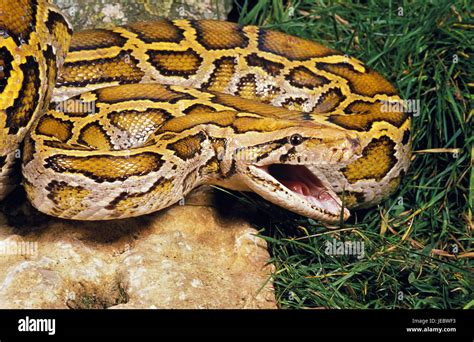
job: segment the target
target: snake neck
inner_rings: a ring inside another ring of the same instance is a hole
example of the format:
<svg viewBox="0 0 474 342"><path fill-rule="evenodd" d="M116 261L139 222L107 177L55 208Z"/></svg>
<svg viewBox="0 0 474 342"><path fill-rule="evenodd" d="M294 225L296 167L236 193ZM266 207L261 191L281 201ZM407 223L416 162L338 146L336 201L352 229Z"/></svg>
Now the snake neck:
<svg viewBox="0 0 474 342"><path fill-rule="evenodd" d="M156 138L161 142L160 155L167 156L166 162L160 168L160 174L171 181L172 185L167 193L170 202L177 202L184 198L193 189L202 185L218 185L227 188L237 190L247 190L238 181L235 175L235 160L233 157L231 137L224 137L222 132L218 135L205 127L196 127L191 131L187 131L170 138L170 132L166 132Z"/></svg>
<svg viewBox="0 0 474 342"><path fill-rule="evenodd" d="M172 151L174 156L173 164L176 165L176 173L182 175L175 186L173 193L177 194L177 200L185 196L193 189L202 185L214 185L237 191L246 191L250 189L241 180L237 171L237 164L239 148L235 146L235 139L230 135L226 137L224 131L217 135L213 135L214 132L205 129L201 129L198 133L189 135L172 143L166 144L166 152Z"/></svg>

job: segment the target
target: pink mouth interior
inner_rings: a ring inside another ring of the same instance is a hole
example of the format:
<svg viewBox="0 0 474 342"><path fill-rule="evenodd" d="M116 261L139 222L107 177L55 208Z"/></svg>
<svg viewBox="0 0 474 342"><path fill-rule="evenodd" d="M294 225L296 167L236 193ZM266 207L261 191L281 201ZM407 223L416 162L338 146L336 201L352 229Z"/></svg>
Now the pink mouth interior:
<svg viewBox="0 0 474 342"><path fill-rule="evenodd" d="M340 211L341 207L338 202L328 191L319 178L318 178L310 171L306 167L301 165L273 164L268 167L268 173L290 190L303 196L313 204L332 213Z"/></svg>

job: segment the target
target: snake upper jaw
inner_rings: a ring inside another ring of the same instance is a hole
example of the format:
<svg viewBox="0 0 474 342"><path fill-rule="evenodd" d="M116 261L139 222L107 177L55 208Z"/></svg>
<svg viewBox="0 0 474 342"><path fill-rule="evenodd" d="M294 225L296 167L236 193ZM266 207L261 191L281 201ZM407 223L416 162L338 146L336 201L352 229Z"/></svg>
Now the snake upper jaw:
<svg viewBox="0 0 474 342"><path fill-rule="evenodd" d="M277 164L272 164L263 166L249 165L247 169L247 175L244 179L250 189L269 201L284 208L310 218L327 223L336 223L349 218L350 214L349 210L343 207L342 201L325 181L312 172L305 165Z"/></svg>

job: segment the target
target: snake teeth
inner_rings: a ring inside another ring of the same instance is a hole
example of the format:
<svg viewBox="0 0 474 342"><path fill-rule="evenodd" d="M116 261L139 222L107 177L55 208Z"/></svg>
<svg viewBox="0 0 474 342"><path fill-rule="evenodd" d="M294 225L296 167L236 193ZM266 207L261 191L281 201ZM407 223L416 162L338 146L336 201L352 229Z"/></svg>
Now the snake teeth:
<svg viewBox="0 0 474 342"><path fill-rule="evenodd" d="M276 204L289 210L313 219L329 223L336 223L340 221L341 217L341 212L344 220L350 216L350 211L343 207L341 201L328 185L323 184L323 182L304 165L274 164L264 166L249 166L250 179L258 179L258 182L248 182L248 186L255 192L264 198Z"/></svg>
<svg viewBox="0 0 474 342"><path fill-rule="evenodd" d="M315 207L323 210L335 217L340 217L342 210L343 212L344 219L346 219L350 216L350 212L342 206L342 202L331 188L329 184L326 184L305 166L303 165L294 165L274 164L265 169L266 171L284 186L310 203Z"/></svg>

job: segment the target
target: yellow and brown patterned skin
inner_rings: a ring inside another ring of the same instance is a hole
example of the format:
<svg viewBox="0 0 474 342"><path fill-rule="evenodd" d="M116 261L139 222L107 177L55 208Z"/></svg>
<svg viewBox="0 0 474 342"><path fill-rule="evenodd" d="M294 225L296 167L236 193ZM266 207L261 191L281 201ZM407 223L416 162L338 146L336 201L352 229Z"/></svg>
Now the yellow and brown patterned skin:
<svg viewBox="0 0 474 342"><path fill-rule="evenodd" d="M316 43L252 26L242 27L227 22L182 20L132 24L126 27L79 32L73 36L69 52L56 84L55 97L57 101L75 95L79 97L48 105L52 84L68 43L70 29L60 13L44 0L23 0L11 5L5 1L0 2L0 9L13 15L0 17L8 34L1 42L4 53L1 57L4 91L2 95L2 147L10 157L27 131L23 153L23 184L33 205L45 213L65 218L88 220L123 218L144 214L170 206L200 184L216 184L233 189L253 191L272 202L302 215L326 222L335 222L350 215L338 195L344 193L347 207L359 207L375 204L394 191L408 165L410 118L403 113L382 111L383 102L400 100L394 88L378 74L367 68L360 62ZM20 55L18 61L8 57Z"/></svg>
<svg viewBox="0 0 474 342"><path fill-rule="evenodd" d="M57 84L56 100L89 90L114 85L141 82L154 82L192 87L229 94L307 113L305 118L358 133L363 149L362 156L350 165L327 169L317 163L311 168L343 198L349 208L367 207L378 203L395 191L401 178L409 166L410 150L410 118L407 113L384 109L384 104L401 101L394 87L379 74L363 65L360 61L311 41L253 26L242 27L232 23L215 21L164 20L156 22L139 23L107 30L91 30L77 33L73 37L71 49ZM232 99L227 105L240 110L253 111L256 105L246 101L246 108L239 108L239 99L223 96L221 100Z"/></svg>
<svg viewBox="0 0 474 342"><path fill-rule="evenodd" d="M49 103L57 76L57 72L64 60L72 33L71 28L58 9L44 0L0 0L0 200L19 182L13 170L20 155L19 147L32 123L43 111L45 104Z"/></svg>
<svg viewBox="0 0 474 342"><path fill-rule="evenodd" d="M164 208L177 202L193 189L203 184L214 184L237 190L250 190L283 207L312 218L332 222L340 219L342 204L330 189L324 189L316 180L313 187L308 184L313 193L295 193L282 184L295 185L290 176L280 177L279 173L293 170L303 176L306 166L316 162L329 168L349 164L359 156L362 150L356 134L304 119L302 114L281 109L279 114L287 114L292 119L281 119L276 115L260 114L275 108L262 104L252 112L237 110L227 104L232 97L225 101L215 93L187 87L162 85L150 83L114 86L84 93L59 104L53 103L47 113L37 121L25 143L23 166L24 183L31 203L40 210L55 216L80 220L113 219L142 215ZM79 104L93 103L93 106L83 105L89 112L81 112ZM242 104L254 105L254 101L239 99ZM342 214L346 219L350 214L346 208Z"/></svg>

